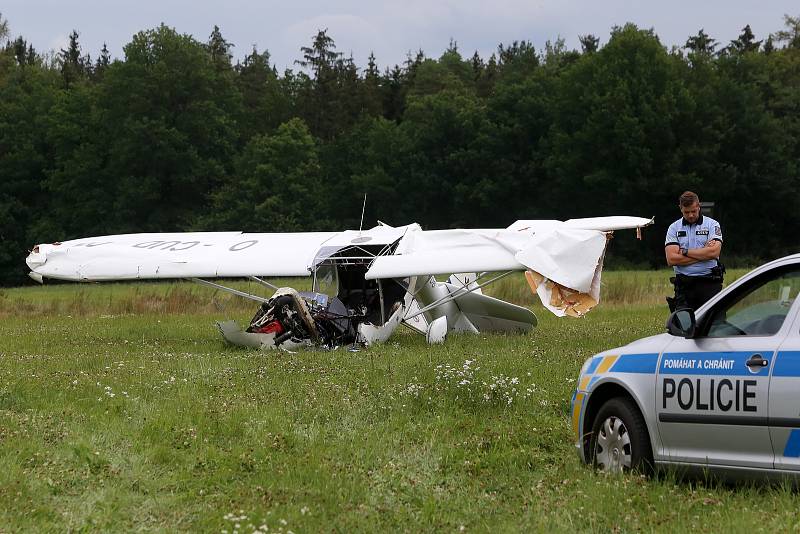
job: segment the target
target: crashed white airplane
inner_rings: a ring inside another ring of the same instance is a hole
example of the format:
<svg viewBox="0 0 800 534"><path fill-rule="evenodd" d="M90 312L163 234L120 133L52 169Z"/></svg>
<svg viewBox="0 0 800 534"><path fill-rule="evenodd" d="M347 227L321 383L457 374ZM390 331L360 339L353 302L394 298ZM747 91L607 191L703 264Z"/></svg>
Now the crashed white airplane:
<svg viewBox="0 0 800 534"><path fill-rule="evenodd" d="M443 341L448 331L471 332L527 332L537 324L536 316L528 309L482 294L481 288L515 271L525 271L526 278L546 308L558 315L582 316L598 303L603 259L611 232L621 229L640 229L653 223L652 219L624 216L566 220L520 220L505 229L460 229L425 231L417 224L395 227L382 224L365 231L282 233L211 232L122 234L36 245L26 260L34 280L104 281L154 279L191 279L262 303L244 332L232 321L217 323L224 337L234 344L263 348L294 348L310 344L331 348L351 344L368 345L386 340L401 322L426 335L430 344ZM209 282L206 278L233 278L246 277L278 290L269 299ZM290 288L275 288L259 277L312 276L312 291L300 293ZM437 281L435 275L451 275L446 282Z"/></svg>

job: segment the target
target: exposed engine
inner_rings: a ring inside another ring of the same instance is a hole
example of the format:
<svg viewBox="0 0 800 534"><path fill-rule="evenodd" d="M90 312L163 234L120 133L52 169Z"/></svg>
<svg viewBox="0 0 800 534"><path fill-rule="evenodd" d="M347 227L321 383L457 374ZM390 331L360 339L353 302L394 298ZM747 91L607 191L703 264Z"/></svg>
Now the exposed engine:
<svg viewBox="0 0 800 534"><path fill-rule="evenodd" d="M356 325L364 319L364 315L350 312L338 298L315 292L298 292L290 288L281 288L266 302L262 304L250 322L247 333L274 334L274 344L278 346L287 341L298 343L308 340L317 345L331 348L356 342Z"/></svg>

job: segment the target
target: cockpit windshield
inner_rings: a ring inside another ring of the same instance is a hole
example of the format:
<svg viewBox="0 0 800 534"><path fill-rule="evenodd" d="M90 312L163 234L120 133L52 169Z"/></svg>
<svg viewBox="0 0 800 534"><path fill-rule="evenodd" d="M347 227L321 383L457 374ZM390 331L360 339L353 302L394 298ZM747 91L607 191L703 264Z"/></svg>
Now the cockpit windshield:
<svg viewBox="0 0 800 534"><path fill-rule="evenodd" d="M327 263L318 266L314 281L314 290L317 292L333 296L338 294L339 290L339 285L338 272L335 264Z"/></svg>

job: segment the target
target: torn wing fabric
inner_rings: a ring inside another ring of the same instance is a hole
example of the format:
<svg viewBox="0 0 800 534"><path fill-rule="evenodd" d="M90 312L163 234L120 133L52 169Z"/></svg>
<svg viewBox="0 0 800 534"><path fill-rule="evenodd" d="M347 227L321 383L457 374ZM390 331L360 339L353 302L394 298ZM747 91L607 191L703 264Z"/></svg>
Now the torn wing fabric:
<svg viewBox="0 0 800 534"><path fill-rule="evenodd" d="M516 259L528 268L563 286L582 293L589 293L596 270L601 261L607 241L605 233L594 230L577 230L562 227L543 232L538 232L531 237L525 248L516 254Z"/></svg>
<svg viewBox="0 0 800 534"><path fill-rule="evenodd" d="M573 317L581 317L590 311L600 302L600 287L604 253L598 263L588 292L580 292L564 286L546 278L540 274L530 270L525 272L526 279L532 291L538 295L543 305L557 316L562 317L566 315Z"/></svg>
<svg viewBox="0 0 800 534"><path fill-rule="evenodd" d="M54 244L38 245L26 260L33 273L48 278L77 281L95 281L201 277L288 276L307 276L315 254L325 241L335 234L326 232L290 233L193 232L181 233L124 234L80 239Z"/></svg>

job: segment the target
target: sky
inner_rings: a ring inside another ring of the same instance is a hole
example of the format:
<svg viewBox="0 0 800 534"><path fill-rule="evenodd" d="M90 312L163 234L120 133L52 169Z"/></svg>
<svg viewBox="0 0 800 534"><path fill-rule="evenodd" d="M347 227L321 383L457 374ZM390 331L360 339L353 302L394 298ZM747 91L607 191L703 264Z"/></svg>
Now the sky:
<svg viewBox="0 0 800 534"><path fill-rule="evenodd" d="M216 24L226 40L234 45L234 59L241 59L256 46L259 51L268 50L277 69L296 68L294 61L301 58L300 47L309 45L316 32L326 28L338 51L353 58L359 67L364 68L371 51L381 69L403 63L408 55L422 49L428 57L439 57L453 39L464 57L476 52L487 59L499 44L528 39L540 50L546 41L564 37L567 47L579 49L578 35L592 34L600 38L601 46L607 41L612 27L631 22L642 28L653 28L665 46L680 45L701 29L724 45L738 36L745 25L750 24L757 40L783 28L783 15L800 16L800 4L795 0L662 0L654 1L616 0L404 0L400 1L306 0L302 2L243 0L139 0L135 1L100 0L2 0L0 14L8 22L11 38L22 36L41 53L65 48L70 32L77 29L83 52L95 58L105 42L113 57L124 59L123 47L138 32L165 24L204 43Z"/></svg>

